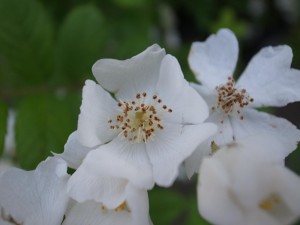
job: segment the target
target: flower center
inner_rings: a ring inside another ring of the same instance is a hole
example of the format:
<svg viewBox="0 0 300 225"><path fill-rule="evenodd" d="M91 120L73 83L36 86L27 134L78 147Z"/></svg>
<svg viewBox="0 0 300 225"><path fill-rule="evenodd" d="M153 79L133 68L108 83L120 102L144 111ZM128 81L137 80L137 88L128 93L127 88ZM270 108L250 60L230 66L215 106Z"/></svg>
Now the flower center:
<svg viewBox="0 0 300 225"><path fill-rule="evenodd" d="M166 105L162 105L162 101L157 95L153 95L150 101L146 101L152 103L145 103L147 97L147 93L143 92L136 95L136 99L132 101L119 101L118 106L120 109L121 113L116 116L116 118L108 120L111 129L120 131L120 135L127 139L138 143L143 142L148 142L149 138L153 138L154 134L157 130L161 130L164 129L163 124L161 117L162 117L163 111L170 113L172 113L172 109L168 108Z"/></svg>
<svg viewBox="0 0 300 225"><path fill-rule="evenodd" d="M240 115L240 119L242 120L245 118L240 114L242 108L246 107L249 103L254 101L254 99L250 97L246 90L247 89L239 89L235 88L235 81L232 77L228 77L228 82L224 85L220 85L215 88L218 93L218 96L216 105L212 107L212 110L215 111L217 110L222 112L226 114L231 114L236 113Z"/></svg>
<svg viewBox="0 0 300 225"><path fill-rule="evenodd" d="M128 205L126 201L125 201L122 203L117 207L112 210L115 212L119 212L124 211L131 212L131 210L130 210ZM106 211L108 210L106 206L101 203L100 204L100 210L105 212Z"/></svg>
<svg viewBox="0 0 300 225"><path fill-rule="evenodd" d="M261 202L259 205L260 208L267 211L272 210L272 208L276 205L280 203L280 200L278 196L274 194L272 194L266 198L262 201Z"/></svg>

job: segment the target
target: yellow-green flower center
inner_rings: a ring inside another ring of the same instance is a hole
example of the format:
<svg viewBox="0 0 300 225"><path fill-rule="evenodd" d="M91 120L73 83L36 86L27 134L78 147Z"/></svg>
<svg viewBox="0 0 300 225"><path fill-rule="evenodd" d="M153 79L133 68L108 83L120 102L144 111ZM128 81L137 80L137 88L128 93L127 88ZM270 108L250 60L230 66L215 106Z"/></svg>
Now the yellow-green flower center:
<svg viewBox="0 0 300 225"><path fill-rule="evenodd" d="M118 106L120 109L120 113L116 117L109 120L110 128L111 129L120 131L120 135L127 139L138 143L143 142L147 142L151 138L153 138L154 134L157 130L164 130L162 118L164 112L172 113L172 109L168 108L166 105L162 105L162 101L157 95L153 95L150 101L146 101L147 93L143 92L136 95L136 99L132 101L119 101Z"/></svg>

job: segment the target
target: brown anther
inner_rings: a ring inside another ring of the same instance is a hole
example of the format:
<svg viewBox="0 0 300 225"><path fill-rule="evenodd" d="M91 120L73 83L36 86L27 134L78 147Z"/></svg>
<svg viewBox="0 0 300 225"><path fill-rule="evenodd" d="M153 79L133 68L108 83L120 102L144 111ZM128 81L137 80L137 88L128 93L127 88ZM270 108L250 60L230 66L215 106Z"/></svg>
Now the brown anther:
<svg viewBox="0 0 300 225"><path fill-rule="evenodd" d="M137 94L136 97L138 99L140 99L141 95L139 94Z"/></svg>
<svg viewBox="0 0 300 225"><path fill-rule="evenodd" d="M134 105L135 105L135 101L130 102Z"/></svg>
<svg viewBox="0 0 300 225"><path fill-rule="evenodd" d="M154 100L157 99L157 95L153 95L153 97L152 97Z"/></svg>
<svg viewBox="0 0 300 225"><path fill-rule="evenodd" d="M146 95L146 92L144 92L142 93L143 97L146 97L147 93Z"/></svg>
<svg viewBox="0 0 300 225"><path fill-rule="evenodd" d="M112 123L112 122L111 118L109 121L108 119L108 123Z"/></svg>
<svg viewBox="0 0 300 225"><path fill-rule="evenodd" d="M118 102L118 106L121 107L122 105L122 103L120 102Z"/></svg>
<svg viewBox="0 0 300 225"><path fill-rule="evenodd" d="M163 105L163 109L167 109L167 106L165 105Z"/></svg>
<svg viewBox="0 0 300 225"><path fill-rule="evenodd" d="M168 109L168 112L171 113L172 111L172 109Z"/></svg>
<svg viewBox="0 0 300 225"><path fill-rule="evenodd" d="M160 103L163 101L160 99L158 99L157 102Z"/></svg>
<svg viewBox="0 0 300 225"><path fill-rule="evenodd" d="M240 116L240 119L243 120L245 118L242 116Z"/></svg>

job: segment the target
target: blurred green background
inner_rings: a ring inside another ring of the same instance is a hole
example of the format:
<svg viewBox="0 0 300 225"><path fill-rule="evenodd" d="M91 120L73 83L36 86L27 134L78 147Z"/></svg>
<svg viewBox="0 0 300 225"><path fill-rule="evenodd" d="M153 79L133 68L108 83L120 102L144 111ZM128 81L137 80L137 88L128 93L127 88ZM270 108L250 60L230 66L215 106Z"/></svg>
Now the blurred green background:
<svg viewBox="0 0 300 225"><path fill-rule="evenodd" d="M53 152L61 152L69 134L76 129L81 99L81 90L86 79L93 79L90 68L96 60L102 58L113 58L124 59L134 56L153 43L158 43L170 53L177 57L188 80L194 80L193 76L187 65L187 57L192 41L203 41L207 36L223 27L228 27L234 31L239 40L240 54L236 76L240 73L254 54L263 46L270 45L288 44L293 48L294 56L293 67L300 68L300 5L298 0L229 0L225 1L209 0L167 0L163 1L153 0L113 0L109 1L93 0L0 0L0 148L1 164L10 163L25 169L34 169L37 164ZM177 181L172 189L155 188L150 194L150 213L155 225L198 224L207 224L198 214L195 191L196 177L190 181ZM299 104L290 104L286 107L278 109L269 109L278 115L288 119L300 127ZM287 165L300 175L299 149L287 157ZM8 120L8 115L16 120L9 119L10 128L15 127L15 143L12 135L6 138L6 143L4 143Z"/></svg>

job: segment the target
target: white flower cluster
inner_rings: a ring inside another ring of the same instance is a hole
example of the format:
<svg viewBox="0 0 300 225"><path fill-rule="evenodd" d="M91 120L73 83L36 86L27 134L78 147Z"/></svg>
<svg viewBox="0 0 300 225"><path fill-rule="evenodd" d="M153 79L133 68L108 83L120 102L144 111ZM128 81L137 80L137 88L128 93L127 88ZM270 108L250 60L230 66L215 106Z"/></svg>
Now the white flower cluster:
<svg viewBox="0 0 300 225"><path fill-rule="evenodd" d="M263 106L283 106L288 103L300 100L300 71L290 68L292 57L291 49L287 46L269 47L263 49L253 58L244 72L236 83L232 75L238 58L238 42L230 30L222 29L215 35L210 36L206 41L193 43L188 60L191 68L200 84L189 84L184 78L178 61L157 45L151 46L137 56L123 61L111 59L101 59L94 64L92 70L97 82L87 80L83 89L81 111L79 117L77 130L69 136L63 154L57 154L40 163L34 172L11 168L0 173L0 225L112 225L152 225L149 213L148 192L155 184L165 187L171 186L178 175L179 166L184 164L188 178L195 173L199 173L197 190L199 211L203 217L214 224L227 225L258 225L291 224L300 217L300 178L284 166L284 158L295 149L300 138L300 131L288 121L254 109ZM67 167L76 170L71 176L67 172Z"/></svg>

